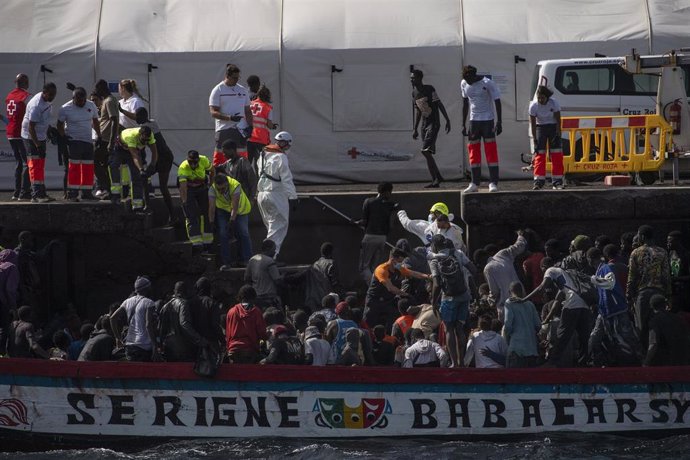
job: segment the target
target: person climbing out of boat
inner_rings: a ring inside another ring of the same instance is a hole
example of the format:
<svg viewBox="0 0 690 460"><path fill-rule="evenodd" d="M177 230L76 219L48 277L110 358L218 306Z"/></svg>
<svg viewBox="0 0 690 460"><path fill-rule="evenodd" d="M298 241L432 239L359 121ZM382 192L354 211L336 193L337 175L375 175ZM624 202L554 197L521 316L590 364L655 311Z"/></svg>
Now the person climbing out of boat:
<svg viewBox="0 0 690 460"><path fill-rule="evenodd" d="M120 323L120 319L124 317L128 326L126 337L124 341L125 354L127 361L157 361L160 357L156 346L157 328L157 322L155 316L155 303L150 297L152 290L151 280L144 276L138 276L134 284L135 295L125 300L111 316L111 326L117 341L117 346L123 345Z"/></svg>
<svg viewBox="0 0 690 460"><path fill-rule="evenodd" d="M365 282L369 282L375 269L385 258L386 240L391 228L392 214L401 207L392 199L393 184L389 182L382 182L377 185L377 195L365 199L362 206L362 218L355 222L364 229L364 235L360 243L359 266L359 273Z"/></svg>
<svg viewBox="0 0 690 460"><path fill-rule="evenodd" d="M473 262L461 251L446 247L446 239L443 235L437 234L432 237L430 259L429 263L433 282L432 293L432 303L438 310L446 329L446 341L451 361L453 367L460 367L462 363L466 337L464 331L464 326L469 317L469 307L471 296L465 271L465 267L472 273L476 273Z"/></svg>
<svg viewBox="0 0 690 460"><path fill-rule="evenodd" d="M266 239L262 242L260 250L262 252L251 257L245 270L244 281L252 286L256 293L255 303L263 309L274 306L282 306L282 301L279 295L279 289L283 283L283 278L274 259L276 248L275 242L269 239Z"/></svg>

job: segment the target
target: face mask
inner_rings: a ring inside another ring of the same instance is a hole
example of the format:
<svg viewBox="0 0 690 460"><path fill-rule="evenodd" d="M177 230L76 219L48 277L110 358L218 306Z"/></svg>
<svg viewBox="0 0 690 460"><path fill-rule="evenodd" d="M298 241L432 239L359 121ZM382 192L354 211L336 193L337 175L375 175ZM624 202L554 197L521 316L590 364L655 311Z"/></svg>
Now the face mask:
<svg viewBox="0 0 690 460"><path fill-rule="evenodd" d="M432 213L431 212L428 216L428 222L430 223L434 222L435 218L435 215Z"/></svg>

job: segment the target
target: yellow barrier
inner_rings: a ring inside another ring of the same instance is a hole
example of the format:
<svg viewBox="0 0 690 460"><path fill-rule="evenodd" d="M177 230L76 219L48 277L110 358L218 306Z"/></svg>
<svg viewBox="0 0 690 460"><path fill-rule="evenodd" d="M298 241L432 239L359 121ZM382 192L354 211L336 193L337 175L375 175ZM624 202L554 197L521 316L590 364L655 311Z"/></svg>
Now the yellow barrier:
<svg viewBox="0 0 690 460"><path fill-rule="evenodd" d="M563 140L564 166L564 173L600 173L657 171L662 167L668 152L672 152L672 128L660 115L643 115L637 116L582 117L563 117L561 123ZM547 166L550 171L552 162L548 161Z"/></svg>

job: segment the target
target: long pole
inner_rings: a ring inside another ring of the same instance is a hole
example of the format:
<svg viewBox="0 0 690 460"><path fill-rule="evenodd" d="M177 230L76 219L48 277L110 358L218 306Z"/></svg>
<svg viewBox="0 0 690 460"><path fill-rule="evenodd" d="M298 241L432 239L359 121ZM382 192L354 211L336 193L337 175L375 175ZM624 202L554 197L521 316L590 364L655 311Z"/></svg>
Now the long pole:
<svg viewBox="0 0 690 460"><path fill-rule="evenodd" d="M364 230L364 227L356 223L356 221L339 210L326 202L317 196L309 195L308 197L313 199L323 206L346 220L350 223L356 226L362 230ZM386 240L385 244L392 249L400 249L395 246L387 241Z"/></svg>

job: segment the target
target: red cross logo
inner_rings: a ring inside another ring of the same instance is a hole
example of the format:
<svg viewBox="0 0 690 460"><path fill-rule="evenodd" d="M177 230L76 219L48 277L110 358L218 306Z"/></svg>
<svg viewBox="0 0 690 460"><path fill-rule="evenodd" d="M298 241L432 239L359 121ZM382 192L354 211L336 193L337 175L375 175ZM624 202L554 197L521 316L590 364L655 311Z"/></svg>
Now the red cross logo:
<svg viewBox="0 0 690 460"><path fill-rule="evenodd" d="M257 116L260 113L261 109L261 105L257 103L254 103L250 105L250 109L253 115L253 116Z"/></svg>
<svg viewBox="0 0 690 460"><path fill-rule="evenodd" d="M16 104L14 100L10 100L10 101L7 105L7 114L12 117L16 110Z"/></svg>
<svg viewBox="0 0 690 460"><path fill-rule="evenodd" d="M351 157L352 159L356 159L357 157L360 153L356 148L357 147L353 147L347 152Z"/></svg>

